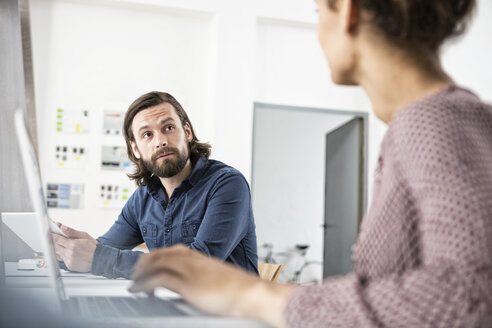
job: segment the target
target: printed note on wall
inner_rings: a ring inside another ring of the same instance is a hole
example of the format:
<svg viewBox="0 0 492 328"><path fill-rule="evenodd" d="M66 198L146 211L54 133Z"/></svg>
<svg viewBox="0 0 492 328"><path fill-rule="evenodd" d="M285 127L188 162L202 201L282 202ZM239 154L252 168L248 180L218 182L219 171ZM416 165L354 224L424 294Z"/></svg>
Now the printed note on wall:
<svg viewBox="0 0 492 328"><path fill-rule="evenodd" d="M109 184L101 184L99 190L100 208L117 209L121 209L124 205L130 196L133 190L129 185Z"/></svg>
<svg viewBox="0 0 492 328"><path fill-rule="evenodd" d="M47 195L47 206L51 208L79 209L81 209L83 204L84 184L52 183L48 183L46 195Z"/></svg>
<svg viewBox="0 0 492 328"><path fill-rule="evenodd" d="M126 147L118 146L102 146L101 161L101 169L106 170L119 170L128 172L131 168L131 164L128 158L127 153Z"/></svg>
<svg viewBox="0 0 492 328"><path fill-rule="evenodd" d="M78 145L55 145L54 158L54 166L61 168L85 168L87 164L87 147Z"/></svg>
<svg viewBox="0 0 492 328"><path fill-rule="evenodd" d="M122 131L124 116L124 112L121 111L105 110L104 113L103 135L121 135Z"/></svg>
<svg viewBox="0 0 492 328"><path fill-rule="evenodd" d="M89 133L89 111L85 109L81 110L69 110L62 108L58 108L56 111L56 131L60 133Z"/></svg>

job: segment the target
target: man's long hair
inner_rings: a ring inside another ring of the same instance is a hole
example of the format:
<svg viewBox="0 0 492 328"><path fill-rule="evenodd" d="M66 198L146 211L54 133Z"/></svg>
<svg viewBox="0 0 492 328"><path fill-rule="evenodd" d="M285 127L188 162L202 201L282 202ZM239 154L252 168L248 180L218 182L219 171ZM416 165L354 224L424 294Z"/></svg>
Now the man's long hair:
<svg viewBox="0 0 492 328"><path fill-rule="evenodd" d="M177 100L169 93L153 91L145 94L136 99L129 107L124 118L123 132L127 147L127 153L129 158L135 165L136 169L133 173L127 174L130 179L135 181L136 185L139 187L146 185L153 174L145 166L142 159L137 159L134 154L132 149L131 142L135 142L135 138L132 129L133 120L136 114L141 111L158 105L163 103L167 103L171 104L180 119L183 129L187 122L190 127L193 137L188 146L191 161L193 164L201 157L209 158L211 151L211 144L199 142L192 125L185 111Z"/></svg>

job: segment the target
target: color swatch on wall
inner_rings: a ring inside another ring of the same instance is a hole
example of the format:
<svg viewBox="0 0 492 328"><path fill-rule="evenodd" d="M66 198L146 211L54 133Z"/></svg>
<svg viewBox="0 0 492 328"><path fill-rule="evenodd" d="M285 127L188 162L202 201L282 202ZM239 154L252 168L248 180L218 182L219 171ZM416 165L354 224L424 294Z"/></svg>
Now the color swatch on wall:
<svg viewBox="0 0 492 328"><path fill-rule="evenodd" d="M87 148L83 146L55 145L54 161L56 167L71 168L82 168L86 167L87 163Z"/></svg>
<svg viewBox="0 0 492 328"><path fill-rule="evenodd" d="M82 208L84 189L84 184L76 184L54 183L48 183L47 186L47 206L51 208L78 209Z"/></svg>
<svg viewBox="0 0 492 328"><path fill-rule="evenodd" d="M89 110L67 110L59 107L56 111L56 131L64 133L89 133Z"/></svg>
<svg viewBox="0 0 492 328"><path fill-rule="evenodd" d="M102 146L101 161L101 169L106 170L121 170L128 171L131 165L126 153L126 147L118 146Z"/></svg>
<svg viewBox="0 0 492 328"><path fill-rule="evenodd" d="M131 194L131 190L129 186L120 185L114 184L100 184L100 208L117 209L121 209L129 198Z"/></svg>
<svg viewBox="0 0 492 328"><path fill-rule="evenodd" d="M124 116L124 112L118 111L105 110L104 112L103 129L103 134L106 135L121 135L122 133L123 124Z"/></svg>

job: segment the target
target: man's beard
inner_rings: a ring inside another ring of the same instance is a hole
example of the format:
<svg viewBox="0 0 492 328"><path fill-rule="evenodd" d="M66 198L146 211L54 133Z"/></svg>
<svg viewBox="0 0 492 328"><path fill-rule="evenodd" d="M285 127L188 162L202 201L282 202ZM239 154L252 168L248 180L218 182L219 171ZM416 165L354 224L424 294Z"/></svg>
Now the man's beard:
<svg viewBox="0 0 492 328"><path fill-rule="evenodd" d="M182 153L176 148L168 147L163 148L152 156L150 161L142 160L145 167L153 174L161 178L167 178L172 177L176 175L183 170L189 158L189 152ZM165 153L171 153L171 151L175 155L168 159L164 159L161 164L157 164L157 157Z"/></svg>

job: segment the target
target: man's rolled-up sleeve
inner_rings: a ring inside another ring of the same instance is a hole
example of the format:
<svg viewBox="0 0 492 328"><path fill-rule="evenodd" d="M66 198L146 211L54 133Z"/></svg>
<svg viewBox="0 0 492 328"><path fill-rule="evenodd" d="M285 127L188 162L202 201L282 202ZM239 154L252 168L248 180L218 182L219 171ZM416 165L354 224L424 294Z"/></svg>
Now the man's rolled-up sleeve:
<svg viewBox="0 0 492 328"><path fill-rule="evenodd" d="M122 210L118 218L111 228L102 236L97 239L98 243L94 255L91 272L92 274L104 276L108 278L116 278L121 277L130 279L134 266L142 252L132 251L134 247L142 243L143 239L137 222L135 218L135 211L134 207L135 202L134 195L132 195Z"/></svg>

